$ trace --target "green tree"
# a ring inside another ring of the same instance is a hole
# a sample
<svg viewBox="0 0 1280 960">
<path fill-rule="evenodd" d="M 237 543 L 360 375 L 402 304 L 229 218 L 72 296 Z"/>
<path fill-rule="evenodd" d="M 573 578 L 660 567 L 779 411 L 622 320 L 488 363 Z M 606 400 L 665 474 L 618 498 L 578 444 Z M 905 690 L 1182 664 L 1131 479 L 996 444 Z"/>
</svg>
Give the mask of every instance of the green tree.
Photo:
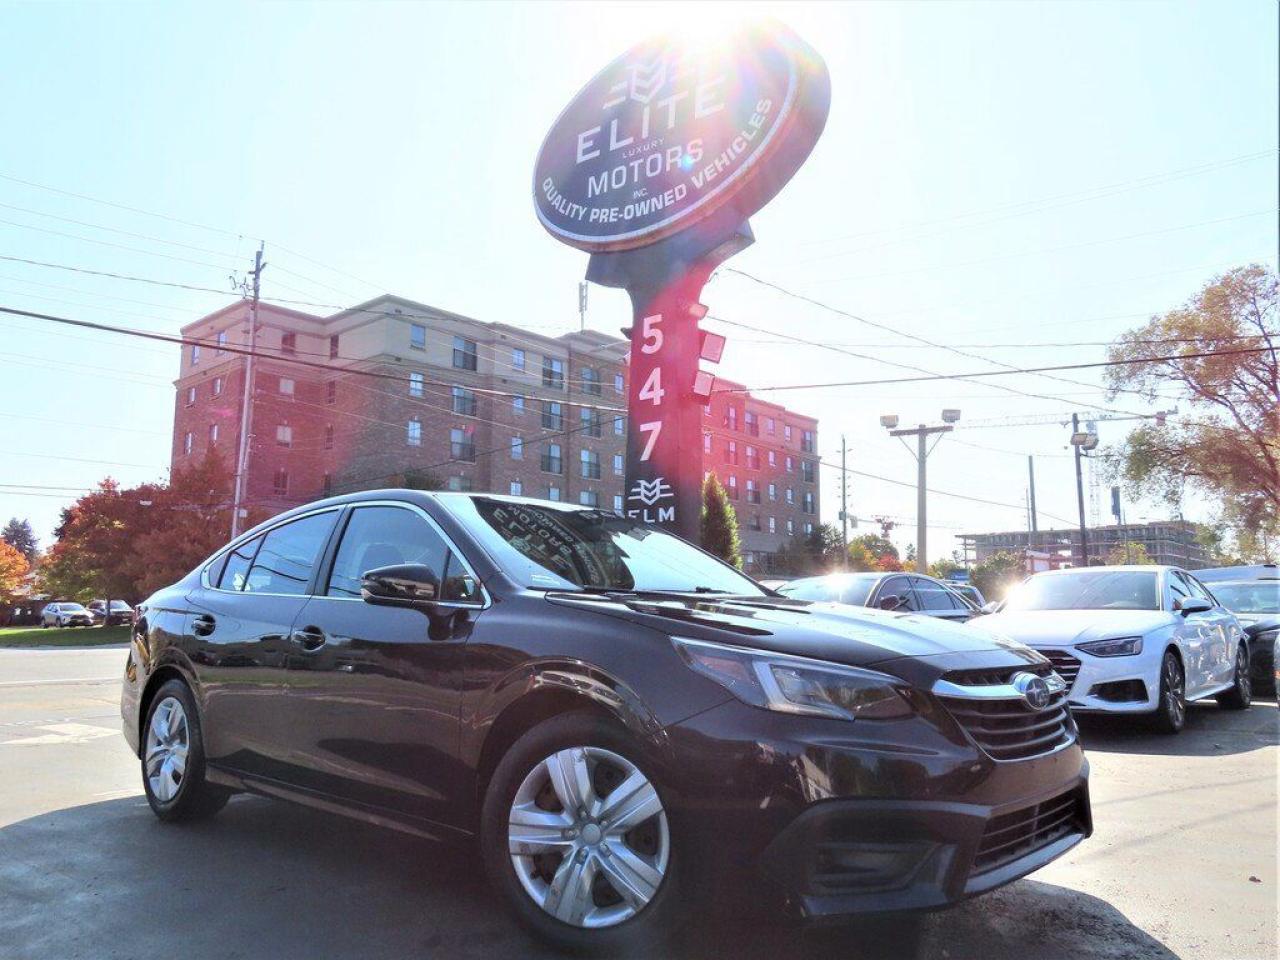
<svg viewBox="0 0 1280 960">
<path fill-rule="evenodd" d="M 1136 496 L 1152 495 L 1176 505 L 1187 490 L 1195 490 L 1223 503 L 1222 519 L 1255 554 L 1273 553 L 1280 533 L 1280 357 L 1276 348 L 1280 321 L 1280 283 L 1275 273 L 1258 264 L 1235 269 L 1213 280 L 1186 303 L 1123 335 L 1109 348 L 1109 360 L 1120 362 L 1105 374 L 1112 393 L 1133 392 L 1155 400 L 1173 393 L 1191 415 L 1166 425 L 1149 422 L 1135 429 L 1123 443 L 1106 451 L 1111 472 Z"/>
<path fill-rule="evenodd" d="M 850 569 L 860 571 L 887 571 L 903 569 L 897 548 L 885 537 L 874 534 L 864 534 L 851 541 L 849 549 L 850 561 Z"/>
<path fill-rule="evenodd" d="M 977 587 L 988 601 L 1002 599 L 1010 588 L 1020 582 L 1025 575 L 1025 560 L 1015 553 L 1001 551 L 994 554 L 974 567 L 971 578 L 973 585 Z"/>
<path fill-rule="evenodd" d="M 30 524 L 26 519 L 12 518 L 0 533 L 0 539 L 16 549 L 24 556 L 29 564 L 35 561 L 38 551 L 38 542 Z"/>
<path fill-rule="evenodd" d="M 1124 542 L 1112 546 L 1106 556 L 1106 564 L 1111 565 L 1150 565 L 1154 563 L 1144 544 L 1136 542 Z"/>
<path fill-rule="evenodd" d="M 401 486 L 407 489 L 429 491 L 443 490 L 445 485 L 439 476 L 433 472 L 422 468 L 412 467 L 403 471 Z"/>
<path fill-rule="evenodd" d="M 740 539 L 736 514 L 724 490 L 715 474 L 710 474 L 704 482 L 702 490 L 702 507 L 700 529 L 701 544 L 704 549 L 741 570 L 742 564 Z"/>
<path fill-rule="evenodd" d="M 955 572 L 966 569 L 965 565 L 957 551 L 949 558 L 940 559 L 929 565 L 928 570 L 929 575 L 937 579 L 946 580 Z"/>
</svg>

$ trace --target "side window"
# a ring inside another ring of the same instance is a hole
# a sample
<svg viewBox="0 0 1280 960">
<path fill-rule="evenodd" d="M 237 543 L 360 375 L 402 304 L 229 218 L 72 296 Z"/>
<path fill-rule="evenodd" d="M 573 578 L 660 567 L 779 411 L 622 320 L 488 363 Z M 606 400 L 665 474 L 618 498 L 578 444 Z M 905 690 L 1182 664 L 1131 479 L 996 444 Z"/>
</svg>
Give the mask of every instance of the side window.
<svg viewBox="0 0 1280 960">
<path fill-rule="evenodd" d="M 361 577 L 368 571 L 382 567 L 403 564 L 422 564 L 430 568 L 442 582 L 442 599 L 448 599 L 449 588 L 446 584 L 448 549 L 443 539 L 423 517 L 410 509 L 388 506 L 357 507 L 350 517 L 337 551 L 326 594 L 331 597 L 360 598 Z M 457 573 L 459 578 L 463 572 L 459 565 Z"/>
<path fill-rule="evenodd" d="M 443 601 L 481 603 L 483 599 L 478 582 L 456 554 L 450 550 L 447 561 L 447 569 L 441 592 Z"/>
<path fill-rule="evenodd" d="M 266 534 L 243 587 L 245 592 L 297 595 L 304 594 L 320 554 L 336 520 L 337 511 L 328 511 L 294 521 L 275 528 Z"/>
<path fill-rule="evenodd" d="M 1172 597 L 1174 603 L 1192 595 L 1192 591 L 1188 583 L 1178 571 L 1171 571 L 1168 578 Z"/>
<path fill-rule="evenodd" d="M 1200 581 L 1190 574 L 1184 574 L 1185 579 L 1194 595 L 1200 597 L 1218 605 L 1216 598 L 1211 593 Z"/>
<path fill-rule="evenodd" d="M 894 577 L 887 580 L 882 584 L 878 594 L 877 604 L 886 597 L 897 596 L 904 599 L 905 603 L 897 608 L 901 610 L 918 611 L 920 607 L 912 590 L 909 579 L 905 577 Z"/>
<path fill-rule="evenodd" d="M 946 589 L 931 581 L 923 578 L 912 578 L 912 583 L 921 604 L 921 609 L 935 611 L 952 611 L 960 608 Z"/>
<path fill-rule="evenodd" d="M 244 543 L 229 553 L 222 562 L 223 566 L 219 577 L 215 580 L 211 571 L 210 578 L 211 584 L 224 590 L 240 591 L 244 589 L 249 570 L 263 538 L 259 536 Z"/>
</svg>

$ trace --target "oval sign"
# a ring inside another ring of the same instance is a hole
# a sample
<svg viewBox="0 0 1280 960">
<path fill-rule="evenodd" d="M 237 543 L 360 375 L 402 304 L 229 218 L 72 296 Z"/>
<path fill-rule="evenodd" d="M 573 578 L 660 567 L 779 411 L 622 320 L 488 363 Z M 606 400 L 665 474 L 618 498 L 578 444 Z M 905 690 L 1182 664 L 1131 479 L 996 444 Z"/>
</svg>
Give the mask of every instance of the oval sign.
<svg viewBox="0 0 1280 960">
<path fill-rule="evenodd" d="M 710 47 L 696 47 L 676 37 L 659 37 L 635 46 L 600 72 L 560 114 L 543 143 L 535 167 L 534 192 L 537 215 L 547 231 L 564 242 L 591 252 L 639 248 L 682 230 L 732 202 L 744 219 L 769 201 L 803 163 L 824 127 L 829 105 L 829 80 L 823 60 L 786 27 L 772 21 L 745 28 Z"/>
</svg>

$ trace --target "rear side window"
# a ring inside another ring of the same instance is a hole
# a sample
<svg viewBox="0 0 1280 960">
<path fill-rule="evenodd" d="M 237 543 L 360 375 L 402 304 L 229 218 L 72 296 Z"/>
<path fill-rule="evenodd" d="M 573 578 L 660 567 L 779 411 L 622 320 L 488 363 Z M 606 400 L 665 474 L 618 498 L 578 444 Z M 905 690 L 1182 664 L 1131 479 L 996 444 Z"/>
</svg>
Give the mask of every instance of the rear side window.
<svg viewBox="0 0 1280 960">
<path fill-rule="evenodd" d="M 210 574 L 210 583 L 223 590 L 240 591 L 244 589 L 245 582 L 251 565 L 263 538 L 259 536 L 245 542 L 232 551 L 220 562 L 222 566 L 220 574 L 216 580 Z"/>
<path fill-rule="evenodd" d="M 296 595 L 304 594 L 321 552 L 333 528 L 337 515 L 335 510 L 302 518 L 277 527 L 266 534 L 243 586 L 244 592 Z"/>
<path fill-rule="evenodd" d="M 362 576 L 369 571 L 382 567 L 405 564 L 421 564 L 430 568 L 443 585 L 447 575 L 449 549 L 444 540 L 424 518 L 412 510 L 386 506 L 357 507 L 352 513 L 337 550 L 327 592 L 330 597 L 359 598 Z M 442 599 L 452 599 L 443 588 Z"/>
<path fill-rule="evenodd" d="M 878 602 L 882 602 L 886 597 L 895 596 L 905 599 L 905 603 L 898 608 L 900 610 L 917 611 L 921 609 L 920 605 L 911 587 L 910 580 L 906 577 L 895 577 L 886 580 L 880 589 L 878 596 Z"/>
<path fill-rule="evenodd" d="M 961 605 L 948 590 L 936 583 L 922 578 L 913 578 L 912 582 L 923 610 L 950 611 L 961 609 Z"/>
</svg>

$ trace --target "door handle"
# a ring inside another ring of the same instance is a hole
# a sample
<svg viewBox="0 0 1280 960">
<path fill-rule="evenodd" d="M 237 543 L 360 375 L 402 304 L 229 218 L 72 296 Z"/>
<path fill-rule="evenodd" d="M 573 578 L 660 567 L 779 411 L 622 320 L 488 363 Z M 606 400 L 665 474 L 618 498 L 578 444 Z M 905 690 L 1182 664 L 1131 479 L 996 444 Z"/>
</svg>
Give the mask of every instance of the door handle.
<svg viewBox="0 0 1280 960">
<path fill-rule="evenodd" d="M 194 635 L 203 637 L 211 634 L 214 630 L 216 626 L 216 621 L 214 617 L 208 614 L 200 614 L 193 619 L 191 628 Z"/>
<path fill-rule="evenodd" d="M 293 643 L 309 651 L 316 650 L 326 642 L 326 636 L 320 628 L 313 626 L 309 626 L 292 632 L 290 638 Z"/>
</svg>

